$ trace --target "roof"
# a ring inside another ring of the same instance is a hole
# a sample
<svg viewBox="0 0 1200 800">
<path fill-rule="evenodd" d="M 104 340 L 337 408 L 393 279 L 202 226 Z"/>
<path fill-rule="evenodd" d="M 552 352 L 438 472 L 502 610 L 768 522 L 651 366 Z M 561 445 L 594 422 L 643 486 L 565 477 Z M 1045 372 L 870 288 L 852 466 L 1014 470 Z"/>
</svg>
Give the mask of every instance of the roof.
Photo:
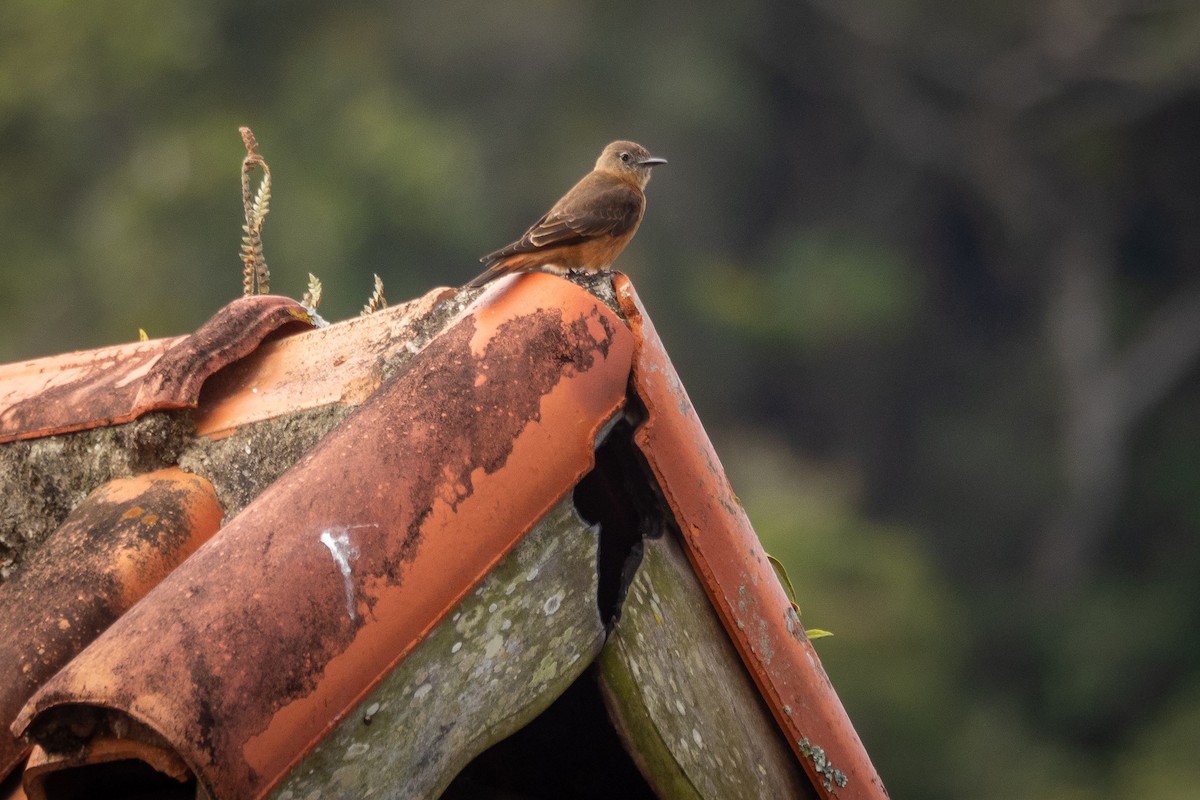
<svg viewBox="0 0 1200 800">
<path fill-rule="evenodd" d="M 0 590 L 0 606 L 14 619 L 0 663 L 30 676 L 0 697 L 0 707 L 17 738 L 0 740 L 0 770 L 13 770 L 33 747 L 23 783 L 33 797 L 87 764 L 135 761 L 171 778 L 192 777 L 212 797 L 304 796 L 315 787 L 359 786 L 377 771 L 414 779 L 417 761 L 403 762 L 399 745 L 380 747 L 377 730 L 414 735 L 429 793 L 440 792 L 471 757 L 535 717 L 594 662 L 611 719 L 658 794 L 672 781 L 704 784 L 705 764 L 722 727 L 778 740 L 761 771 L 786 786 L 800 766 L 817 796 L 880 797 L 886 794 L 729 483 L 645 310 L 625 276 L 591 278 L 585 287 L 538 272 L 499 280 L 481 293 L 437 290 L 402 307 L 307 332 L 305 310 L 284 298 L 254 297 L 230 305 L 194 335 L 0 367 L 0 466 L 0 481 L 20 495 L 39 494 L 28 478 L 49 460 L 71 475 L 60 502 L 22 507 L 52 533 Z M 157 571 L 136 570 L 136 589 L 109 589 L 103 612 L 83 625 L 69 592 L 42 607 L 16 599 L 70 561 L 71 533 L 103 540 L 105 558 L 127 565 L 126 551 L 153 552 Z M 671 654 L 702 642 L 711 677 L 681 673 L 667 683 L 747 687 L 740 700 L 690 697 L 705 725 L 663 738 L 672 723 L 647 690 L 630 700 L 639 663 L 661 673 Z M 51 640 L 64 620 L 79 634 L 39 661 L 26 652 Z M 61 453 L 104 451 L 81 466 Z M 721 723 L 719 711 L 742 706 L 751 710 Z M 589 526 L 575 510 L 590 506 L 599 523 Z M 413 700 L 441 711 L 422 719 Z M 160 544 L 144 527 L 172 532 Z M 459 708 L 464 725 L 447 718 L 446 708 Z"/>
</svg>

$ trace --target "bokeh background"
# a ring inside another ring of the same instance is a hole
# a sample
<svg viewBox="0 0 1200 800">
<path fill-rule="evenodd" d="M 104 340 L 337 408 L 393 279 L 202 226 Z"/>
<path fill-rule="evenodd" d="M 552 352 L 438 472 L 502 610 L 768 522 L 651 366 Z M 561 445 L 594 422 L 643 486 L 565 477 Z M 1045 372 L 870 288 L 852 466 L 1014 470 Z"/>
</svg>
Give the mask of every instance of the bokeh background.
<svg viewBox="0 0 1200 800">
<path fill-rule="evenodd" d="M 894 798 L 1193 798 L 1200 779 L 1200 375 L 1200 5 L 1186 1 L 751 0 L 660 5 L 624 2 L 148 2 L 7 0 L 0 7 L 0 362 L 189 330 L 240 292 L 240 124 L 254 128 L 273 173 L 273 204 L 263 233 L 275 291 L 300 296 L 310 271 L 322 278 L 328 319 L 357 314 L 378 272 L 393 302 L 474 276 L 479 255 L 511 240 L 587 169 L 607 140 L 630 137 L 670 160 L 650 183 L 648 217 L 619 264 L 634 279 L 766 545 L 788 565 L 807 625 L 835 631 L 816 645 Z"/>
</svg>

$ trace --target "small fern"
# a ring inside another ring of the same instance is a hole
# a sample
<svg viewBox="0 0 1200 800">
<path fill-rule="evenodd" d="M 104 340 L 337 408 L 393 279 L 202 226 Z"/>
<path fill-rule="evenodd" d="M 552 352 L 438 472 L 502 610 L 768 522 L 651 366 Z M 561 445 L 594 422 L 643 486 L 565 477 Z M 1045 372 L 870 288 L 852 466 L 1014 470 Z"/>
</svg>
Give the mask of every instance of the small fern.
<svg viewBox="0 0 1200 800">
<path fill-rule="evenodd" d="M 243 296 L 269 293 L 270 273 L 264 257 L 261 234 L 265 217 L 269 211 L 270 191 L 270 169 L 259 152 L 257 140 L 250 128 L 244 126 L 239 129 L 247 153 L 242 163 L 241 183 L 245 219 L 240 257 L 243 265 Z M 256 167 L 262 170 L 263 175 L 256 192 L 251 191 L 250 174 Z"/>
<path fill-rule="evenodd" d="M 364 316 L 374 313 L 380 309 L 388 305 L 383 293 L 384 288 L 382 279 L 376 274 L 374 276 L 374 289 L 367 303 L 364 307 L 361 315 Z"/>
<path fill-rule="evenodd" d="M 316 311 L 320 304 L 322 296 L 323 287 L 321 282 L 314 274 L 308 273 L 308 280 L 307 289 L 303 296 L 301 301 L 304 306 L 311 311 Z"/>
</svg>

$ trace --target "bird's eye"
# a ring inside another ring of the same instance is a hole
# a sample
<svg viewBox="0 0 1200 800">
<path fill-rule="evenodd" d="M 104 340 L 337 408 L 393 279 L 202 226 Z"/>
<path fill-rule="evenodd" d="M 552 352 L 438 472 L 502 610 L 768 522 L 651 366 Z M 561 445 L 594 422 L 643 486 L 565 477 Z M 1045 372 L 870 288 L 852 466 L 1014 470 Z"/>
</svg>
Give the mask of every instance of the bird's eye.
<svg viewBox="0 0 1200 800">
<path fill-rule="evenodd" d="M 630 154 L 627 152 L 622 152 L 620 155 L 621 160 L 626 163 L 628 163 L 630 159 Z"/>
</svg>

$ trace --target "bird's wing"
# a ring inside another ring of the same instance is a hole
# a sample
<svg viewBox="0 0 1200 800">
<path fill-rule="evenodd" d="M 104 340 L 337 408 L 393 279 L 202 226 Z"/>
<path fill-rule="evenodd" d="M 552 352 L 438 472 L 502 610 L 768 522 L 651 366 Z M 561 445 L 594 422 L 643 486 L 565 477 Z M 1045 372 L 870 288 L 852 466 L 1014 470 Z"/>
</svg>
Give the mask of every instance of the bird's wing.
<svg viewBox="0 0 1200 800">
<path fill-rule="evenodd" d="M 482 262 L 490 265 L 516 253 L 527 253 L 551 247 L 575 244 L 603 235 L 620 236 L 638 223 L 644 197 L 636 188 L 620 180 L 609 179 L 587 186 L 583 181 L 524 233 L 521 238 L 505 247 L 481 258 Z"/>
</svg>

